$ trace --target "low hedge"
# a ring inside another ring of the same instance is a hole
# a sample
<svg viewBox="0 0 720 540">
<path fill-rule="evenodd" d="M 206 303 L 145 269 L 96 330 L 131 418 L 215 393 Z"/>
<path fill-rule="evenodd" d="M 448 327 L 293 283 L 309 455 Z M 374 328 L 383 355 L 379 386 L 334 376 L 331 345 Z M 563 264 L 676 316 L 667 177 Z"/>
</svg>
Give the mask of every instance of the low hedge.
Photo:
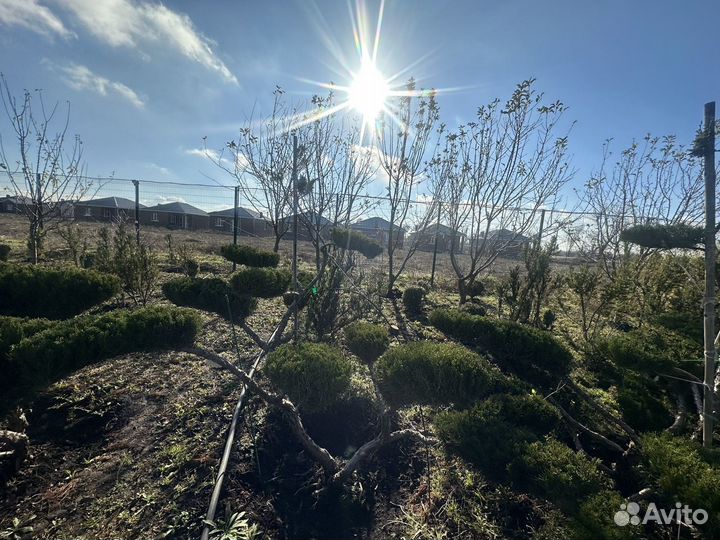
<svg viewBox="0 0 720 540">
<path fill-rule="evenodd" d="M 372 259 L 383 253 L 384 249 L 382 245 L 363 234 L 359 232 L 343 228 L 335 228 L 332 232 L 332 241 L 337 247 L 356 251 L 362 254 L 368 259 Z"/>
<path fill-rule="evenodd" d="M 350 385 L 353 366 L 340 350 L 327 344 L 303 342 L 299 344 L 285 344 L 269 354 L 262 372 L 294 402 L 301 410 L 311 413 L 325 411 L 337 402 Z"/>
<path fill-rule="evenodd" d="M 289 287 L 292 277 L 291 273 L 286 269 L 262 268 L 256 268 L 250 267 L 239 270 L 232 275 L 230 281 L 231 286 L 235 292 L 239 295 L 267 298 L 272 298 L 282 295 Z"/>
<path fill-rule="evenodd" d="M 234 320 L 246 319 L 257 307 L 257 300 L 253 297 L 237 294 L 226 281 L 220 278 L 203 278 L 181 277 L 167 282 L 161 287 L 165 296 L 176 305 L 192 307 L 216 313 L 225 319 L 229 319 L 229 315 L 227 301 L 230 300 L 230 306 Z"/>
<path fill-rule="evenodd" d="M 508 469 L 511 478 L 516 485 L 552 502 L 565 512 L 574 513 L 580 502 L 596 494 L 608 491 L 612 488 L 612 481 L 599 469 L 599 459 L 589 458 L 586 454 L 575 451 L 555 439 L 549 438 L 545 440 L 533 442 L 524 447 L 520 455 L 513 460 Z"/>
<path fill-rule="evenodd" d="M 34 265 L 19 265 L 0 263 L 0 315 L 55 319 L 61 319 L 71 317 L 111 298 L 120 291 L 120 283 L 117 277 L 89 270 L 74 268 L 50 268 Z"/>
<path fill-rule="evenodd" d="M 7 366 L 11 374 L 10 380 L 16 380 L 20 386 L 29 387 L 47 384 L 76 369 L 118 355 L 138 351 L 180 347 L 192 344 L 201 326 L 201 321 L 198 315 L 191 310 L 166 306 L 154 306 L 133 310 L 119 310 L 100 315 L 87 315 L 59 322 L 44 330 L 24 339 L 14 346 L 8 356 Z"/>
<path fill-rule="evenodd" d="M 222 256 L 231 262 L 252 267 L 275 267 L 278 265 L 280 258 L 278 253 L 271 252 L 263 250 L 247 245 L 239 245 L 229 244 L 221 247 L 220 250 Z"/>
<path fill-rule="evenodd" d="M 434 405 L 454 403 L 461 405 L 469 404 L 483 398 L 496 388 L 501 375 L 485 358 L 455 343 L 411 342 L 392 348 L 380 357 L 376 365 L 378 383 L 385 398 L 390 404 L 397 407 L 415 404 Z"/>
<path fill-rule="evenodd" d="M 0 261 L 7 261 L 9 257 L 9 254 L 11 250 L 10 246 L 6 244 L 0 244 Z"/>
<path fill-rule="evenodd" d="M 489 477 L 500 480 L 505 477 L 508 464 L 519 455 L 526 444 L 537 440 L 551 431 L 557 423 L 557 411 L 546 401 L 537 395 L 518 395 L 496 394 L 481 402 L 470 409 L 459 411 L 447 411 L 438 415 L 435 420 L 439 436 L 447 448 L 480 467 Z"/>
<path fill-rule="evenodd" d="M 14 317 L 0 317 L 0 361 L 2 361 L 12 346 L 18 343 L 23 339 L 48 328 L 55 323 L 47 319 L 34 319 Z"/>
<path fill-rule="evenodd" d="M 389 337 L 387 328 L 374 324 L 365 322 L 355 322 L 346 327 L 344 332 L 347 345 L 351 352 L 357 356 L 364 362 L 368 364 L 373 362 L 383 354 L 389 345 Z"/>
<path fill-rule="evenodd" d="M 647 435 L 642 438 L 642 458 L 646 481 L 658 494 L 663 504 L 657 504 L 661 507 L 672 508 L 677 500 L 694 509 L 704 509 L 710 518 L 707 523 L 698 527 L 706 538 L 718 538 L 720 534 L 720 456 L 719 450 L 708 451 L 702 448 L 700 444 L 683 437 L 674 437 L 668 434 Z"/>
<path fill-rule="evenodd" d="M 510 321 L 492 319 L 468 314 L 458 310 L 435 310 L 430 316 L 430 323 L 448 335 L 460 341 L 480 348 L 490 353 L 503 369 L 507 370 L 541 389 L 553 389 L 558 381 L 569 373 L 572 361 L 571 353 L 553 338 L 549 333 Z"/>
</svg>

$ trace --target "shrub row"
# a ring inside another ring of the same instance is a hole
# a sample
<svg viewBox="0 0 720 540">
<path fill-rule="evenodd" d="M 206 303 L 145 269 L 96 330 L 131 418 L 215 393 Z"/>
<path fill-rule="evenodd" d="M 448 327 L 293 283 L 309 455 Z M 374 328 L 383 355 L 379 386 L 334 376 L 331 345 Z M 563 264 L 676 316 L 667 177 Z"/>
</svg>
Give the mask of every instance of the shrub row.
<svg viewBox="0 0 720 540">
<path fill-rule="evenodd" d="M 221 247 L 220 251 L 222 256 L 231 262 L 252 267 L 276 267 L 280 259 L 278 253 L 266 251 L 247 245 L 237 245 L 229 244 Z"/>
<path fill-rule="evenodd" d="M 170 301 L 177 305 L 197 308 L 216 313 L 229 320 L 228 303 L 229 299 L 233 320 L 240 320 L 249 316 L 257 308 L 257 300 L 250 296 L 237 294 L 226 281 L 220 278 L 202 278 L 183 277 L 167 281 L 162 287 L 163 293 Z"/>
<path fill-rule="evenodd" d="M 524 445 L 550 432 L 557 422 L 557 411 L 541 397 L 534 395 L 520 395 L 496 394 L 467 410 L 445 412 L 438 415 L 435 420 L 440 438 L 450 450 L 479 466 L 490 478 L 501 479 L 505 477 L 507 467 L 511 460 L 519 455 Z"/>
<path fill-rule="evenodd" d="M 540 330 L 513 322 L 471 315 L 458 310 L 435 310 L 430 317 L 430 322 L 445 333 L 465 343 L 476 346 L 490 353 L 502 367 L 541 389 L 554 388 L 558 381 L 568 373 L 571 367 L 572 357 L 568 350 L 560 344 L 549 334 Z"/>
<path fill-rule="evenodd" d="M 18 265 L 2 263 L 0 267 L 0 314 L 23 317 L 45 317 L 51 319 L 62 319 L 76 315 L 91 307 L 109 299 L 120 291 L 120 281 L 114 276 L 76 268 L 49 268 L 40 266 Z"/>
<path fill-rule="evenodd" d="M 10 373 L 7 381 L 17 381 L 20 386 L 29 387 L 47 384 L 68 373 L 83 366 L 122 354 L 136 351 L 178 347 L 192 344 L 200 328 L 201 322 L 199 316 L 191 310 L 164 306 L 154 306 L 133 310 L 118 310 L 98 316 L 87 315 L 59 322 L 44 330 L 24 339 L 14 346 L 7 358 L 5 373 Z"/>
<path fill-rule="evenodd" d="M 347 345 L 351 352 L 357 356 L 365 363 L 370 364 L 379 358 L 389 346 L 389 336 L 386 328 L 371 323 L 363 322 L 355 322 L 346 327 L 344 331 Z"/>
<path fill-rule="evenodd" d="M 230 279 L 231 286 L 237 295 L 241 295 L 265 298 L 272 298 L 282 295 L 289 287 L 292 277 L 291 273 L 286 269 L 262 268 L 256 268 L 250 267 L 239 270 L 233 274 Z"/>
<path fill-rule="evenodd" d="M 299 344 L 285 344 L 269 354 L 262 372 L 294 402 L 302 411 L 310 413 L 325 411 L 337 402 L 349 387 L 353 368 L 352 364 L 338 349 L 325 344 L 304 342 Z"/>
<path fill-rule="evenodd" d="M 23 339 L 48 328 L 55 323 L 46 319 L 34 319 L 14 317 L 0 317 L 0 360 L 6 356 L 12 346 L 18 343 Z"/>
<path fill-rule="evenodd" d="M 383 253 L 384 249 L 382 245 L 363 234 L 349 229 L 341 228 L 335 228 L 332 232 L 332 240 L 335 245 L 340 248 L 353 250 L 362 254 L 368 259 L 372 259 Z"/>
<path fill-rule="evenodd" d="M 415 404 L 434 405 L 454 403 L 460 405 L 470 404 L 484 397 L 496 389 L 502 375 L 485 358 L 460 345 L 451 343 L 413 342 L 389 349 L 378 361 L 376 367 L 379 386 L 384 396 L 390 404 L 397 407 Z"/>
</svg>

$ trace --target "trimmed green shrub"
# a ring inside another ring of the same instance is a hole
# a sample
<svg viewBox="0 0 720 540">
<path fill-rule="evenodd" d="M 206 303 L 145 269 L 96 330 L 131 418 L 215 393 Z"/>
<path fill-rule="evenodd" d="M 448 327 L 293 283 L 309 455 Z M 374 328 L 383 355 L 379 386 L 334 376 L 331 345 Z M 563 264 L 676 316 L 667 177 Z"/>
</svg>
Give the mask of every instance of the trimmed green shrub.
<svg viewBox="0 0 720 540">
<path fill-rule="evenodd" d="M 386 328 L 375 324 L 364 322 L 355 322 L 346 327 L 344 331 L 347 345 L 351 352 L 360 358 L 365 364 L 370 364 L 379 358 L 389 346 L 389 336 Z"/>
<path fill-rule="evenodd" d="M 537 395 L 518 395 L 498 394 L 490 397 L 468 410 L 443 412 L 434 419 L 440 438 L 449 449 L 480 467 L 490 477 L 497 479 L 504 478 L 507 466 L 514 457 L 518 456 L 524 444 L 534 441 L 551 431 L 557 423 L 557 411 L 546 401 Z"/>
<path fill-rule="evenodd" d="M 509 321 L 489 319 L 485 317 L 470 315 L 457 310 L 435 310 L 430 316 L 430 322 L 443 332 L 461 341 L 478 347 L 490 353 L 500 366 L 541 389 L 554 388 L 558 381 L 569 373 L 572 361 L 572 357 L 568 350 L 559 343 L 549 334 L 540 330 Z"/>
<path fill-rule="evenodd" d="M 617 491 L 602 491 L 577 504 L 569 525 L 573 533 L 567 537 L 576 540 L 630 540 L 645 538 L 642 527 L 627 526 L 619 527 L 614 521 L 614 515 L 621 508 L 621 504 L 627 504 L 627 500 Z"/>
<path fill-rule="evenodd" d="M 433 405 L 454 403 L 459 404 L 470 404 L 484 397 L 494 390 L 502 375 L 485 358 L 457 344 L 449 343 L 413 342 L 392 348 L 380 357 L 376 365 L 378 383 L 385 399 L 392 405 L 397 407 L 415 404 Z"/>
<path fill-rule="evenodd" d="M 554 311 L 550 310 L 551 309 L 546 309 L 543 313 L 541 323 L 543 328 L 548 329 L 548 330 L 552 329 L 557 318 L 557 316 Z"/>
<path fill-rule="evenodd" d="M 252 267 L 275 267 L 278 265 L 280 258 L 278 253 L 261 250 L 252 246 L 246 245 L 237 245 L 229 244 L 221 247 L 220 251 L 222 256 L 229 261 L 239 264 Z"/>
<path fill-rule="evenodd" d="M 349 229 L 339 228 L 335 228 L 332 232 L 332 241 L 337 247 L 357 251 L 362 254 L 368 259 L 372 259 L 383 253 L 384 249 L 380 244 L 363 234 Z"/>
<path fill-rule="evenodd" d="M 508 467 L 509 475 L 518 486 L 529 489 L 535 494 L 553 502 L 561 509 L 567 512 L 574 512 L 577 508 L 578 502 L 598 493 L 612 488 L 612 481 L 599 469 L 599 460 L 590 458 L 585 454 L 572 450 L 566 445 L 552 438 L 531 443 L 524 448 L 521 453 Z"/>
<path fill-rule="evenodd" d="M 7 261 L 11 250 L 10 246 L 6 244 L 0 244 L 0 261 Z"/>
<path fill-rule="evenodd" d="M 707 452 L 697 443 L 686 438 L 672 436 L 668 434 L 654 435 L 643 436 L 642 458 L 647 481 L 656 489 L 667 508 L 673 508 L 677 500 L 694 509 L 702 508 L 707 511 L 710 520 L 704 525 L 698 526 L 707 538 L 717 538 L 720 531 L 720 456 L 717 451 Z"/>
<path fill-rule="evenodd" d="M 0 265 L 0 314 L 24 317 L 45 317 L 51 319 L 61 319 L 74 316 L 93 306 L 108 300 L 120 290 L 120 281 L 114 276 L 93 271 L 69 267 L 65 268 L 51 268 L 32 265 L 16 265 L 4 263 Z"/>
<path fill-rule="evenodd" d="M 692 248 L 704 243 L 704 229 L 701 227 L 696 227 L 685 224 L 679 223 L 678 224 L 656 225 L 637 225 L 623 230 L 620 235 L 620 240 L 651 248 L 671 249 L 680 248 Z"/>
<path fill-rule="evenodd" d="M 230 281 L 231 286 L 237 294 L 265 298 L 272 298 L 282 295 L 287 289 L 290 284 L 292 277 L 291 273 L 287 269 L 259 268 L 250 267 L 239 270 L 232 275 Z"/>
<path fill-rule="evenodd" d="M 415 314 L 422 313 L 423 301 L 425 294 L 425 290 L 420 287 L 408 287 L 403 291 L 402 298 L 403 304 L 408 313 Z"/>
<path fill-rule="evenodd" d="M 619 386 L 617 400 L 624 420 L 637 431 L 660 431 L 672 425 L 674 419 L 667 402 L 663 398 L 664 394 L 659 384 L 648 378 L 625 372 Z"/>
<path fill-rule="evenodd" d="M 55 323 L 46 319 L 35 319 L 12 317 L 0 317 L 0 362 L 3 362 L 5 356 L 9 351 L 12 345 L 19 343 L 22 339 L 30 336 L 48 328 Z"/>
<path fill-rule="evenodd" d="M 627 332 L 596 340 L 596 347 L 597 351 L 618 366 L 623 368 L 641 372 L 654 372 L 667 370 L 673 367 L 673 363 L 667 355 L 655 349 L 652 342 L 642 335 L 634 332 Z"/>
<path fill-rule="evenodd" d="M 257 307 L 257 300 L 253 297 L 237 294 L 226 281 L 220 278 L 202 278 L 182 277 L 165 282 L 162 287 L 163 293 L 170 301 L 177 305 L 197 308 L 216 313 L 224 318 L 229 320 L 228 305 L 228 298 L 234 320 L 246 319 Z"/>
<path fill-rule="evenodd" d="M 302 410 L 309 413 L 324 411 L 337 402 L 349 387 L 354 365 L 336 348 L 325 344 L 304 342 L 299 344 L 285 344 L 268 355 L 263 371 L 274 384 L 278 387 Z"/>
<path fill-rule="evenodd" d="M 118 310 L 98 316 L 87 315 L 59 322 L 49 328 L 24 339 L 11 349 L 8 363 L 13 376 L 23 386 L 45 385 L 78 368 L 118 355 L 136 351 L 181 347 L 192 344 L 201 326 L 201 321 L 198 315 L 191 310 L 164 306 L 154 306 L 131 310 Z"/>
<path fill-rule="evenodd" d="M 480 281 L 476 280 L 472 282 L 465 284 L 465 291 L 466 295 L 470 298 L 476 298 L 482 296 L 485 292 L 485 285 Z"/>
<path fill-rule="evenodd" d="M 473 302 L 466 302 L 459 307 L 464 312 L 471 315 L 484 316 L 488 313 L 485 307 L 477 303 Z"/>
</svg>

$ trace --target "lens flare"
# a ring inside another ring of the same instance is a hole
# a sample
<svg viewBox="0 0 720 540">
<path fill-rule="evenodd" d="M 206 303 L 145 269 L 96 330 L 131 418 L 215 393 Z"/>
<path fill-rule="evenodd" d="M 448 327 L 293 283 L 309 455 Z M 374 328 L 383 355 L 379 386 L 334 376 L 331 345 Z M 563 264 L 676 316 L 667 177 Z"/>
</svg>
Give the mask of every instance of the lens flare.
<svg viewBox="0 0 720 540">
<path fill-rule="evenodd" d="M 365 59 L 362 63 L 360 69 L 354 76 L 348 91 L 348 103 L 349 107 L 361 113 L 365 122 L 369 123 L 373 122 L 384 108 L 388 96 L 390 91 L 389 86 L 382 74 L 371 60 Z"/>
</svg>

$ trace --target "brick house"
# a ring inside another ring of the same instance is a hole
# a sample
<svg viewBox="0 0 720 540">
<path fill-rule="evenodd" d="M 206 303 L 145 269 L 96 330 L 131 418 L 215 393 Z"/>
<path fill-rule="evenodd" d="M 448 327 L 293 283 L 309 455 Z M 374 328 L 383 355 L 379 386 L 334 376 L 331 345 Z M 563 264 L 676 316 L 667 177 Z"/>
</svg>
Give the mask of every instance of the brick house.
<svg viewBox="0 0 720 540">
<path fill-rule="evenodd" d="M 254 210 L 242 207 L 238 207 L 238 234 L 246 236 L 272 236 L 274 233 L 271 225 L 263 219 L 262 215 Z M 214 231 L 228 232 L 233 233 L 234 213 L 234 208 L 230 208 L 224 210 L 209 212 L 209 228 Z"/>
<path fill-rule="evenodd" d="M 379 217 L 373 217 L 358 221 L 350 225 L 351 229 L 364 235 L 374 240 L 384 247 L 388 245 L 391 227 L 389 221 Z M 406 230 L 395 225 L 392 228 L 394 229 L 396 238 L 396 246 L 401 249 L 404 243 Z"/>
<path fill-rule="evenodd" d="M 172 202 L 170 203 L 160 204 L 142 209 L 140 213 L 140 224 L 147 225 L 165 227 L 172 229 L 179 229 L 194 230 L 209 229 L 210 222 L 208 213 L 196 207 L 184 202 Z"/>
</svg>

